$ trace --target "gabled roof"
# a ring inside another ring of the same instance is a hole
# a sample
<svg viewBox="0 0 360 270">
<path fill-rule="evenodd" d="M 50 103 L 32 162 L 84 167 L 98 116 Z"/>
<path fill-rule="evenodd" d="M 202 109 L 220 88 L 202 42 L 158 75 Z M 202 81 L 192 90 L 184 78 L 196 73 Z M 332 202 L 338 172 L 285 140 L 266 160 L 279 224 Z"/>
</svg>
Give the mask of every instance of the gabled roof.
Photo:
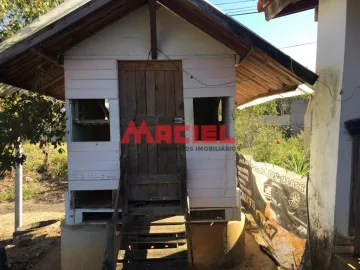
<svg viewBox="0 0 360 270">
<path fill-rule="evenodd" d="M 142 6 L 147 4 L 148 0 L 68 0 L 34 22 L 0 45 L 0 82 L 31 91 L 36 89 L 56 98 L 64 100 L 64 72 L 62 67 L 56 64 L 61 58 L 64 53 L 78 43 Z M 241 56 L 237 69 L 237 91 L 236 100 L 239 105 L 260 97 L 291 91 L 301 84 L 305 83 L 314 84 L 318 76 L 301 65 L 272 45 L 238 22 L 225 14 L 204 0 L 158 0 L 158 2 L 228 47 Z"/>
</svg>

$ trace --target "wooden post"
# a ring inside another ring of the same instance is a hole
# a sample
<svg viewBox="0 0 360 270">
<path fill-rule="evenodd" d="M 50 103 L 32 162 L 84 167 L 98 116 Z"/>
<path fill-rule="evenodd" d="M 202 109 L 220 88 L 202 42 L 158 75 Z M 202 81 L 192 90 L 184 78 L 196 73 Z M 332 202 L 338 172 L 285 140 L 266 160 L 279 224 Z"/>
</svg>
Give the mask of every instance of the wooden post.
<svg viewBox="0 0 360 270">
<path fill-rule="evenodd" d="M 156 15 L 156 4 L 157 4 L 156 0 L 148 0 L 149 9 L 150 13 L 150 23 L 151 41 L 151 49 L 152 59 L 155 60 L 158 58 L 157 47 L 157 34 Z"/>
<path fill-rule="evenodd" d="M 109 270 L 115 270 L 116 268 L 117 259 L 116 248 L 116 225 L 117 224 L 112 221 L 111 221 L 107 223 L 107 238 L 106 257 L 106 269 Z"/>
<path fill-rule="evenodd" d="M 23 174 L 23 169 L 21 164 L 16 164 L 15 171 L 15 230 L 22 226 L 22 194 Z M 20 158 L 22 153 L 21 145 L 19 144 L 16 148 L 16 154 L 17 158 Z"/>
</svg>

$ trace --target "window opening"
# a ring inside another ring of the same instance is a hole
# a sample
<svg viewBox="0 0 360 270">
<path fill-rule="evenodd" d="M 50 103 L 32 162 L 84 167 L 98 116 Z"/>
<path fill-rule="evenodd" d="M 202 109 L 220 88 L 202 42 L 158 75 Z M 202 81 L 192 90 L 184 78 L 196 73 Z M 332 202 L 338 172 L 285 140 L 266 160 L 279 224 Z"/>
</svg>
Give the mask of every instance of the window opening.
<svg viewBox="0 0 360 270">
<path fill-rule="evenodd" d="M 203 130 L 202 126 L 216 126 L 215 136 L 217 141 L 219 141 L 221 137 L 221 132 L 227 137 L 229 137 L 229 132 L 230 98 L 228 97 L 208 97 L 204 98 L 193 98 L 194 123 L 194 129 L 197 129 L 199 141 L 204 141 Z M 224 131 L 221 130 L 220 126 L 224 126 Z"/>
<path fill-rule="evenodd" d="M 104 141 L 110 141 L 110 124 L 109 105 L 109 101 L 106 99 L 83 99 L 79 100 L 72 100 L 73 121 L 72 122 L 72 141 L 75 142 Z"/>
</svg>

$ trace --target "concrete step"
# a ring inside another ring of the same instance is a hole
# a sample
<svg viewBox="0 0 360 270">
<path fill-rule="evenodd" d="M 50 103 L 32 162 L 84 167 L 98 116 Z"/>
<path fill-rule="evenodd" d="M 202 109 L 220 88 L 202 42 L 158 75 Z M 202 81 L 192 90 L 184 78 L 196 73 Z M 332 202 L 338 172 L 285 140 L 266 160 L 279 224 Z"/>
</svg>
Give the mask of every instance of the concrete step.
<svg viewBox="0 0 360 270">
<path fill-rule="evenodd" d="M 122 237 L 127 239 L 124 239 L 128 245 L 141 244 L 149 244 L 154 245 L 163 244 L 167 245 L 174 244 L 186 244 L 187 242 L 185 235 L 184 235 L 176 237 L 177 236 L 167 236 L 149 237 L 131 236 L 127 236 Z"/>
<path fill-rule="evenodd" d="M 121 250 L 119 251 L 118 260 L 119 262 L 136 261 L 143 261 L 148 260 L 148 261 L 152 260 L 153 261 L 164 260 L 168 261 L 173 260 L 187 260 L 187 247 L 185 244 L 184 246 L 177 248 L 156 249 L 138 250 Z"/>
<path fill-rule="evenodd" d="M 117 266 L 116 270 L 181 270 L 188 269 L 188 260 L 178 260 L 174 261 L 170 261 L 150 262 L 139 262 L 119 263 Z"/>
<path fill-rule="evenodd" d="M 171 225 L 167 224 L 165 225 L 161 225 L 141 226 L 128 226 L 128 229 L 125 229 L 124 234 L 125 235 L 146 235 L 167 234 L 178 234 L 185 233 L 186 231 L 185 224 L 175 225 Z"/>
<path fill-rule="evenodd" d="M 162 206 L 158 206 L 144 205 L 145 206 L 134 207 L 130 207 L 129 205 L 128 211 L 128 215 L 131 216 L 131 215 L 136 216 L 162 216 L 177 215 L 181 215 L 181 207 L 179 206 L 166 205 Z"/>
<path fill-rule="evenodd" d="M 162 225 L 180 225 L 185 223 L 185 220 L 184 215 L 165 215 L 163 216 L 131 216 L 127 217 L 127 221 L 130 226 L 143 226 Z"/>
</svg>

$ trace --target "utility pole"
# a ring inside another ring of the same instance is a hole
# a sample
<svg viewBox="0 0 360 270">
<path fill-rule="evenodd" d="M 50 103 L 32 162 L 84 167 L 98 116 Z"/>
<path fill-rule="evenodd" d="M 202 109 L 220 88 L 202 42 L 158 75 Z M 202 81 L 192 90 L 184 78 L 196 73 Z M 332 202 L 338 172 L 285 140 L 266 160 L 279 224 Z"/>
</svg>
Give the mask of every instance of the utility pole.
<svg viewBox="0 0 360 270">
<path fill-rule="evenodd" d="M 15 170 L 15 230 L 22 226 L 22 195 L 23 175 L 23 171 L 22 164 L 18 163 L 16 163 Z M 16 147 L 16 156 L 18 160 L 19 160 L 22 154 L 21 144 L 19 143 Z"/>
</svg>

